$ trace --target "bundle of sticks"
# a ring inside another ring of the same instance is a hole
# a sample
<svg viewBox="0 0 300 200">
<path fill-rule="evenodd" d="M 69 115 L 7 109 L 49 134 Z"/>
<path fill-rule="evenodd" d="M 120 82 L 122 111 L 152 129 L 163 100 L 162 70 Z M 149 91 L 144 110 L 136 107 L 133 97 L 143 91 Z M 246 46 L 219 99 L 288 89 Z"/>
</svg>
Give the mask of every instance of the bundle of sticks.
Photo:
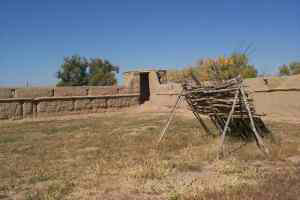
<svg viewBox="0 0 300 200">
<path fill-rule="evenodd" d="M 194 85 L 188 84 L 183 84 L 183 88 L 184 90 L 182 95 L 184 96 L 190 108 L 194 113 L 195 115 L 199 114 L 208 116 L 219 131 L 220 134 L 222 134 L 226 124 L 226 122 L 233 107 L 233 104 L 235 104 L 228 126 L 228 133 L 232 135 L 239 135 L 245 138 L 248 138 L 252 136 L 251 134 L 253 131 L 251 127 L 250 116 L 251 114 L 258 133 L 262 136 L 269 132 L 261 118 L 261 115 L 257 114 L 253 103 L 253 99 L 251 99 L 245 90 L 241 78 L 237 77 L 237 78 L 226 81 L 219 82 L 209 86 Z M 200 117 L 196 116 L 197 120 Z"/>
<path fill-rule="evenodd" d="M 216 127 L 221 136 L 221 147 L 222 149 L 226 132 L 232 135 L 240 136 L 245 139 L 254 136 L 259 147 L 264 147 L 263 141 L 260 137 L 269 132 L 261 118 L 261 115 L 257 114 L 253 103 L 253 99 L 250 98 L 245 90 L 242 79 L 239 77 L 229 80 L 217 81 L 209 86 L 204 86 L 199 83 L 195 85 L 183 83 L 183 91 L 181 95 L 185 97 L 185 99 L 193 113 L 207 133 L 211 133 L 210 131 L 202 119 L 200 115 L 207 115 Z M 269 152 L 265 147 L 264 152 Z"/>
</svg>

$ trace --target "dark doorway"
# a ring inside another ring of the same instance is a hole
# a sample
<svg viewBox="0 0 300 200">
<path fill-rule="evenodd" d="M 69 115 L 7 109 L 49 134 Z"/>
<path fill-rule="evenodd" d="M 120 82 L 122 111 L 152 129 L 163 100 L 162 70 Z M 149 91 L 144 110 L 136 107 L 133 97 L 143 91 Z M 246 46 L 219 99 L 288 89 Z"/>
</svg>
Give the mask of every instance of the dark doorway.
<svg viewBox="0 0 300 200">
<path fill-rule="evenodd" d="M 140 73 L 140 103 L 144 103 L 144 102 L 149 100 L 150 96 L 149 79 L 149 73 Z"/>
</svg>

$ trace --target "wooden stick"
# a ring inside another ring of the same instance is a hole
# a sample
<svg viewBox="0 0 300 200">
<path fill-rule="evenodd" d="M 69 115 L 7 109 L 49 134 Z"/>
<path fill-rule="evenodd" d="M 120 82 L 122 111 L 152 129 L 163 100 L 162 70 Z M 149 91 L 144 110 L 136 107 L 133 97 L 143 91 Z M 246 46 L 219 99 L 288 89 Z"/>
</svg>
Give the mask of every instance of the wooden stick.
<svg viewBox="0 0 300 200">
<path fill-rule="evenodd" d="M 251 124 L 252 128 L 253 131 L 257 140 L 258 147 L 261 149 L 261 147 L 263 147 L 265 152 L 263 153 L 269 154 L 269 151 L 267 147 L 265 147 L 261 137 L 260 136 L 257 132 L 254 122 L 251 111 L 249 107 L 248 103 L 243 87 L 241 87 L 240 91 L 241 91 L 246 108 L 247 109 Z"/>
<path fill-rule="evenodd" d="M 202 119 L 195 108 L 192 103 L 188 97 L 184 98 L 186 99 L 186 101 L 188 104 L 192 109 L 192 111 L 194 115 L 201 125 L 207 134 L 213 135 L 212 134 Z"/>
<path fill-rule="evenodd" d="M 183 97 L 182 95 L 179 95 L 177 98 L 176 102 L 170 114 L 167 122 L 161 133 L 158 143 L 159 144 L 164 136 L 173 118 L 175 114 L 175 111 L 177 107 L 181 102 Z"/>
<path fill-rule="evenodd" d="M 233 112 L 234 114 L 235 107 L 238 97 L 238 96 L 240 92 L 241 91 L 237 90 L 235 95 L 233 104 L 230 112 L 225 125 L 221 138 L 220 149 L 221 153 L 222 151 L 222 156 L 224 152 L 224 145 L 225 135 L 228 128 L 228 126 L 230 122 Z"/>
<path fill-rule="evenodd" d="M 198 113 L 193 111 L 193 113 L 199 122 L 202 126 L 206 133 L 212 135 L 212 134 L 202 119 Z"/>
<path fill-rule="evenodd" d="M 222 128 L 218 122 L 216 116 L 212 115 L 210 117 L 211 120 L 214 124 L 218 130 L 220 135 L 222 134 Z"/>
<path fill-rule="evenodd" d="M 185 94 L 191 94 L 200 92 L 205 94 L 216 93 L 223 93 L 225 94 L 227 92 L 234 91 L 238 89 L 239 88 L 226 88 L 228 89 L 223 89 L 215 90 L 217 89 L 207 90 L 201 90 L 197 91 L 199 90 L 194 90 L 185 92 Z"/>
</svg>

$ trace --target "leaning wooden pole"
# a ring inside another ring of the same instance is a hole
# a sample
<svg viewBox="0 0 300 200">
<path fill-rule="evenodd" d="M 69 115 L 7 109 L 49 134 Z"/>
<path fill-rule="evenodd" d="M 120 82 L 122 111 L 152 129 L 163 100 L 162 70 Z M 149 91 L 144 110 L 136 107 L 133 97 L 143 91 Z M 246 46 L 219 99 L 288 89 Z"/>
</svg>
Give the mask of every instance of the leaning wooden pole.
<svg viewBox="0 0 300 200">
<path fill-rule="evenodd" d="M 245 94 L 244 88 L 242 86 L 240 90 L 246 107 L 246 109 L 247 109 L 251 124 L 253 132 L 254 132 L 257 142 L 258 146 L 261 150 L 262 147 L 264 149 L 264 153 L 269 154 L 269 151 L 267 147 L 265 147 L 265 146 L 262 139 L 258 133 L 256 128 L 255 125 L 251 111 L 248 103 L 247 98 Z"/>
<path fill-rule="evenodd" d="M 175 104 L 172 109 L 172 111 L 171 111 L 167 122 L 160 135 L 160 137 L 158 141 L 158 145 L 160 143 L 166 132 L 170 124 L 174 117 L 175 113 L 175 111 L 178 106 L 181 102 L 183 97 L 182 95 L 182 91 L 179 96 L 178 96 Z"/>
<path fill-rule="evenodd" d="M 239 89 L 238 89 L 235 94 L 235 95 L 232 107 L 231 106 L 231 110 L 227 119 L 223 132 L 221 137 L 220 148 L 220 150 L 219 148 L 221 154 L 224 155 L 224 142 L 226 133 L 231 119 L 235 109 L 236 103 L 237 102 L 240 91 Z"/>
<path fill-rule="evenodd" d="M 193 113 L 195 117 L 199 122 L 207 134 L 212 135 L 211 131 L 209 129 L 206 125 L 205 123 L 199 114 L 194 108 L 191 101 L 187 98 L 186 97 L 186 101 L 192 110 Z"/>
</svg>

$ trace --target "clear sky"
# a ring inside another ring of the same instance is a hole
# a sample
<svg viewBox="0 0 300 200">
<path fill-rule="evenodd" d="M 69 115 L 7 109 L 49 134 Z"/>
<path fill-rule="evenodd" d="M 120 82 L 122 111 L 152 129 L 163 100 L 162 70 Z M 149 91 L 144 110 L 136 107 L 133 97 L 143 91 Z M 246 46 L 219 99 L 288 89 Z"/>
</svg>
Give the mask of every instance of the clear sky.
<svg viewBox="0 0 300 200">
<path fill-rule="evenodd" d="M 163 68 L 179 68 L 193 63 L 202 57 L 216 57 L 220 55 L 227 55 L 241 46 L 251 43 L 255 48 L 255 52 L 251 54 L 251 61 L 261 73 L 274 73 L 279 65 L 295 60 L 300 60 L 300 0 L 141 0 L 0 0 L 0 85 L 24 85 L 27 81 L 32 85 L 54 85 L 56 81 L 55 74 L 63 60 L 63 56 L 69 56 L 76 53 L 86 57 L 99 57 L 107 59 L 114 64 L 119 65 L 122 72 L 147 66 L 157 66 Z M 120 80 L 121 74 L 117 76 Z"/>
</svg>

